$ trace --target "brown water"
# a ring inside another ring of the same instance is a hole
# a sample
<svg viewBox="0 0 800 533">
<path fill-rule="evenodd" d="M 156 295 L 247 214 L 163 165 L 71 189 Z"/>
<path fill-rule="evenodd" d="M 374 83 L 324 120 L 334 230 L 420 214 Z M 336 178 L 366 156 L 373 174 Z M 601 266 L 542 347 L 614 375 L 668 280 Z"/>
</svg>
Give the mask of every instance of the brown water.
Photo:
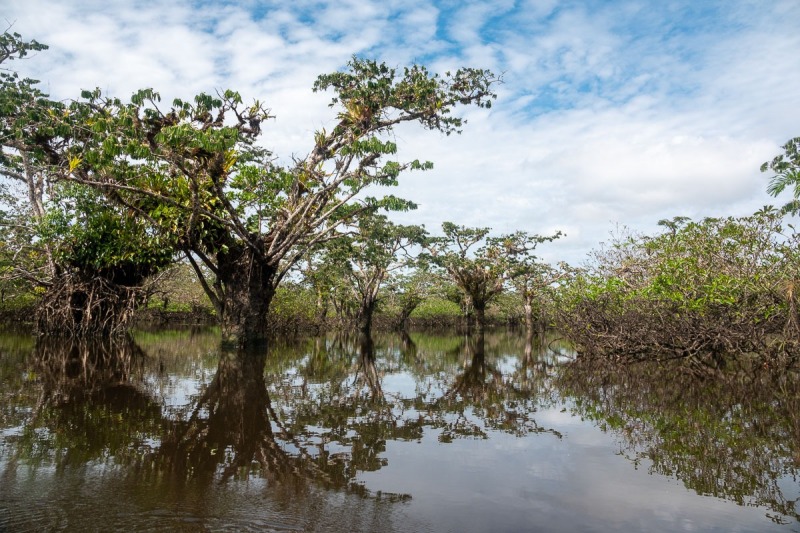
<svg viewBox="0 0 800 533">
<path fill-rule="evenodd" d="M 606 368 L 572 364 L 568 348 L 552 338 L 527 340 L 516 332 L 492 332 L 482 340 L 450 334 L 377 335 L 373 340 L 333 335 L 279 343 L 243 354 L 221 348 L 215 331 L 136 333 L 134 341 L 99 344 L 39 341 L 10 333 L 0 337 L 0 531 L 454 531 L 799 531 L 800 391 L 794 376 L 774 376 L 765 370 L 723 381 L 662 367 Z"/>
</svg>

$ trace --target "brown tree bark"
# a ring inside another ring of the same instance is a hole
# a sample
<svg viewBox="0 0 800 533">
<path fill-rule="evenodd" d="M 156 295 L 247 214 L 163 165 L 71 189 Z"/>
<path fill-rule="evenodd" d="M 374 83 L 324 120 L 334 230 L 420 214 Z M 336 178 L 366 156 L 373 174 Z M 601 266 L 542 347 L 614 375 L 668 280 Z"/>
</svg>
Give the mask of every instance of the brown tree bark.
<svg viewBox="0 0 800 533">
<path fill-rule="evenodd" d="M 223 342 L 244 345 L 266 338 L 269 333 L 268 312 L 271 301 L 274 296 L 277 270 L 274 266 L 267 263 L 249 248 L 243 246 L 217 255 L 218 267 L 216 293 L 220 296 L 216 305 L 222 331 Z"/>
</svg>

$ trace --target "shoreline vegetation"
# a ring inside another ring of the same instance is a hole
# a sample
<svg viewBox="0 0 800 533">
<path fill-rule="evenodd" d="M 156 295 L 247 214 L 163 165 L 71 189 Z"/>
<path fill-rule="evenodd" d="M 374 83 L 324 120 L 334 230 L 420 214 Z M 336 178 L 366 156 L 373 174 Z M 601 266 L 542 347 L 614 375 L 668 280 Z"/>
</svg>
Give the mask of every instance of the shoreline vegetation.
<svg viewBox="0 0 800 533">
<path fill-rule="evenodd" d="M 165 306 L 163 301 L 156 300 L 141 308 L 136 310 L 132 322 L 133 329 L 150 329 L 182 327 L 210 327 L 219 325 L 213 307 L 192 302 L 184 302 L 177 298 L 172 300 Z M 377 312 L 373 321 L 373 328 L 377 331 L 450 328 L 467 331 L 471 318 L 462 315 L 457 306 L 447 300 L 434 299 L 420 306 L 401 324 L 399 312 Z M 297 312 L 273 311 L 270 317 L 273 334 L 313 334 L 323 331 L 357 329 L 355 321 L 332 316 L 319 323 L 312 307 Z M 36 302 L 27 297 L 28 302 L 21 305 L 17 302 L 0 304 L 0 324 L 16 327 L 25 326 L 33 327 L 35 323 Z M 524 318 L 518 309 L 516 314 L 511 310 L 491 307 L 486 318 L 486 325 L 494 328 L 524 326 Z"/>
</svg>

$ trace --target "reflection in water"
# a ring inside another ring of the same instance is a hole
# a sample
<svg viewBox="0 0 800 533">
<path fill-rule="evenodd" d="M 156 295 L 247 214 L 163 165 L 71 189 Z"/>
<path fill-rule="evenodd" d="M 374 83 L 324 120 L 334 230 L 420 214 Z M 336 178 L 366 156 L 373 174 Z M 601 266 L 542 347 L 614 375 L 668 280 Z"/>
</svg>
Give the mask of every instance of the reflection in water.
<svg viewBox="0 0 800 533">
<path fill-rule="evenodd" d="M 0 338 L 0 467 L 0 529 L 224 529 L 413 531 L 426 528 L 409 517 L 429 506 L 446 509 L 449 495 L 439 491 L 434 502 L 419 501 L 436 479 L 437 462 L 464 453 L 463 463 L 445 475 L 454 479 L 451 491 L 502 493 L 507 482 L 509 493 L 490 507 L 462 508 L 456 495 L 453 513 L 432 524 L 431 529 L 485 529 L 477 517 L 492 516 L 494 529 L 527 529 L 515 516 L 538 516 L 536 523 L 542 530 L 581 529 L 585 522 L 560 514 L 580 490 L 552 471 L 556 458 L 583 453 L 570 438 L 575 429 L 566 408 L 616 431 L 624 454 L 637 464 L 647 463 L 652 473 L 676 477 L 698 493 L 766 507 L 781 520 L 796 519 L 798 452 L 799 387 L 792 379 L 696 383 L 696 379 L 667 368 L 589 368 L 578 363 L 563 365 L 568 348 L 549 338 L 501 332 L 473 335 L 394 334 L 375 337 L 343 334 L 273 343 L 267 350 L 245 352 L 220 348 L 215 332 L 169 333 L 101 343 L 40 341 L 33 350 L 5 350 Z M 43 509 L 38 523 L 26 511 L 33 506 Z M 605 521 L 597 527 L 614 530 L 619 523 Z M 79 507 L 79 502 L 93 502 L 93 513 Z M 513 499 L 532 491 L 545 497 Z M 625 476 L 638 474 L 626 464 Z M 407 466 L 409 456 L 422 466 Z"/>
<path fill-rule="evenodd" d="M 42 404 L 63 405 L 98 396 L 101 403 L 107 400 L 111 403 L 115 403 L 114 397 L 122 390 L 128 390 L 131 395 L 136 387 L 131 381 L 135 371 L 139 369 L 145 355 L 130 337 L 94 340 L 76 339 L 57 339 L 43 338 L 38 340 L 33 359 L 33 368 L 40 376 L 43 387 Z M 120 392 L 121 396 L 125 396 L 126 392 Z"/>
<path fill-rule="evenodd" d="M 612 430 L 618 435 L 622 454 L 635 464 L 647 461 L 651 473 L 677 477 L 689 488 L 700 494 L 733 500 L 740 505 L 758 505 L 771 509 L 770 517 L 777 522 L 786 522 L 789 517 L 800 521 L 798 476 L 800 472 L 800 376 L 792 374 L 773 375 L 766 373 L 753 375 L 719 376 L 712 380 L 699 380 L 678 366 L 641 364 L 622 367 L 609 365 L 600 361 L 581 361 L 566 368 L 560 382 L 562 393 L 574 397 L 577 413 L 600 423 L 603 428 Z"/>
<path fill-rule="evenodd" d="M 173 421 L 162 438 L 160 446 L 144 466 L 167 472 L 178 480 L 189 478 L 224 481 L 231 478 L 244 479 L 256 475 L 270 481 L 272 486 L 300 488 L 306 481 L 314 481 L 328 486 L 341 487 L 344 481 L 328 475 L 306 451 L 302 446 L 295 446 L 292 454 L 286 448 L 297 441 L 287 432 L 282 430 L 282 424 L 274 413 L 264 380 L 264 367 L 267 355 L 265 351 L 253 353 L 224 349 L 220 354 L 216 374 L 192 405 L 188 418 Z M 276 434 L 273 430 L 273 424 L 281 430 Z"/>
<path fill-rule="evenodd" d="M 52 464 L 58 468 L 100 458 L 105 455 L 125 457 L 141 443 L 139 435 L 152 432 L 161 425 L 160 406 L 137 385 L 135 375 L 141 371 L 144 355 L 130 338 L 100 341 L 39 339 L 31 359 L 28 375 L 37 377 L 39 388 L 38 396 L 18 437 L 11 465 L 15 465 L 20 458 L 32 465 Z"/>
<path fill-rule="evenodd" d="M 448 442 L 457 437 L 473 437 L 488 438 L 488 431 L 499 430 L 522 436 L 529 433 L 549 432 L 560 438 L 559 432 L 538 426 L 534 416 L 538 402 L 543 399 L 536 394 L 537 385 L 549 380 L 549 374 L 532 372 L 532 355 L 523 358 L 520 365 L 512 371 L 504 373 L 498 365 L 501 361 L 487 360 L 485 333 L 480 332 L 465 338 L 465 362 L 463 371 L 454 376 L 442 397 L 435 402 L 437 409 L 432 412 L 434 426 L 445 428 L 439 441 Z"/>
<path fill-rule="evenodd" d="M 380 378 L 376 365 L 375 359 L 374 342 L 370 334 L 362 332 L 359 335 L 359 347 L 360 365 L 356 373 L 357 377 L 362 375 L 372 395 L 373 400 L 378 401 L 383 399 L 383 395 L 381 387 Z"/>
</svg>

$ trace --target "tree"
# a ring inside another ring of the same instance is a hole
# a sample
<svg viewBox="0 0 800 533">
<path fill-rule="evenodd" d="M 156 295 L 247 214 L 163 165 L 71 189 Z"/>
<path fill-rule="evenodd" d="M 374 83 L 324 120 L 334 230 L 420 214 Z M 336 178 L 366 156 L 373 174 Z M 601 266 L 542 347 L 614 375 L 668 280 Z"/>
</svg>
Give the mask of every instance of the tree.
<svg viewBox="0 0 800 533">
<path fill-rule="evenodd" d="M 58 165 L 72 165 L 67 151 L 76 135 L 82 135 L 81 124 L 73 119 L 74 110 L 60 102 L 53 101 L 37 87 L 38 81 L 21 77 L 15 72 L 1 72 L 0 80 L 0 174 L 8 180 L 2 184 L 7 208 L 1 221 L 10 240 L 3 252 L 8 253 L 5 274 L 11 280 L 21 280 L 45 290 L 37 311 L 37 328 L 40 333 L 78 335 L 109 334 L 124 331 L 135 307 L 147 298 L 148 288 L 143 285 L 147 278 L 171 262 L 172 251 L 151 240 L 143 223 L 119 206 L 110 205 L 92 189 L 70 183 L 55 183 Z M 6 33 L 0 39 L 0 61 L 23 57 L 31 50 L 43 50 L 48 47 L 34 41 L 24 42 L 19 35 Z M 9 202 L 21 188 L 24 192 L 24 201 Z"/>
<path fill-rule="evenodd" d="M 525 318 L 526 328 L 529 334 L 533 332 L 536 321 L 542 319 L 546 303 L 555 284 L 571 277 L 574 273 L 573 269 L 565 263 L 560 263 L 556 266 L 541 262 L 533 255 L 527 254 L 522 257 L 516 258 L 510 272 L 509 278 L 512 286 L 522 299 Z"/>
<path fill-rule="evenodd" d="M 353 235 L 340 237 L 335 253 L 330 257 L 333 261 L 347 266 L 342 271 L 358 298 L 357 326 L 360 332 L 368 334 L 371 329 L 373 315 L 378 301 L 381 288 L 388 278 L 395 273 L 411 266 L 414 261 L 409 249 L 415 245 L 422 245 L 425 241 L 427 233 L 423 227 L 412 225 L 397 225 L 389 221 L 385 215 L 371 214 L 360 218 L 357 231 Z"/>
<path fill-rule="evenodd" d="M 381 63 L 354 58 L 346 71 L 319 76 L 313 90 L 334 90 L 331 106 L 339 109 L 336 126 L 316 132 L 310 154 L 288 166 L 277 165 L 270 152 L 255 145 L 270 114 L 259 101 L 246 106 L 239 94 L 229 90 L 215 97 L 199 94 L 192 103 L 176 100 L 170 110 L 160 110 L 158 94 L 147 89 L 134 95 L 129 104 L 103 97 L 99 91 L 89 92 L 71 108 L 87 134 L 73 137 L 68 159 L 60 165 L 62 179 L 96 188 L 109 200 L 150 222 L 156 239 L 189 257 L 220 318 L 224 338 L 244 343 L 267 334 L 267 311 L 276 288 L 292 266 L 314 246 L 331 238 L 338 227 L 354 223 L 363 212 L 379 209 L 400 210 L 409 208 L 411 203 L 389 195 L 378 199 L 360 193 L 371 186 L 395 186 L 402 171 L 431 169 L 432 163 L 392 161 L 398 146 L 386 138 L 400 123 L 411 122 L 448 134 L 460 131 L 463 120 L 450 114 L 457 105 L 490 106 L 494 95 L 489 88 L 496 80 L 489 71 L 467 68 L 438 77 L 419 65 L 406 68 L 401 75 Z M 198 265 L 203 264 L 212 274 L 212 280 L 205 277 Z"/>
<path fill-rule="evenodd" d="M 461 291 L 467 302 L 474 310 L 478 332 L 482 331 L 485 325 L 485 312 L 487 305 L 502 293 L 515 271 L 523 261 L 532 261 L 532 252 L 539 243 L 554 240 L 561 236 L 561 232 L 545 237 L 520 231 L 494 238 L 488 236 L 491 228 L 470 228 L 445 221 L 442 226 L 444 237 L 432 239 L 428 249 L 433 264 L 439 266 L 455 283 Z"/>
<path fill-rule="evenodd" d="M 763 163 L 761 167 L 761 172 L 772 171 L 776 174 L 771 178 L 767 190 L 770 195 L 777 196 L 787 188 L 791 189 L 793 193 L 793 198 L 783 206 L 783 212 L 797 214 L 800 210 L 800 137 L 795 137 L 782 146 L 785 152 L 777 156 L 771 161 Z"/>
<path fill-rule="evenodd" d="M 357 297 L 347 279 L 350 266 L 340 249 L 341 245 L 335 239 L 319 245 L 313 250 L 308 253 L 304 264 L 301 270 L 305 284 L 311 288 L 315 297 L 315 322 L 318 328 L 322 328 L 329 322 L 328 311 L 332 307 L 335 315 L 335 319 L 339 326 L 350 325 L 355 321 L 358 307 Z"/>
<path fill-rule="evenodd" d="M 414 312 L 425 299 L 434 293 L 435 277 L 432 273 L 429 266 L 418 257 L 411 272 L 404 272 L 392 277 L 388 285 L 387 289 L 398 314 L 396 324 L 399 330 L 405 330 L 410 315 Z"/>
<path fill-rule="evenodd" d="M 473 308 L 476 315 L 479 332 L 484 328 L 484 316 L 486 305 L 503 290 L 504 276 L 504 267 L 483 247 L 479 248 L 473 257 L 468 256 L 470 249 L 481 242 L 488 234 L 491 228 L 469 228 L 444 221 L 443 226 L 444 237 L 433 239 L 428 247 L 432 264 L 440 267 L 456 284 L 464 298 L 467 309 Z"/>
<path fill-rule="evenodd" d="M 118 207 L 109 205 L 94 190 L 62 184 L 59 189 L 66 190 L 65 197 L 56 196 L 48 208 L 47 216 L 40 226 L 39 236 L 50 246 L 56 272 L 52 279 L 46 282 L 46 290 L 42 297 L 37 310 L 37 330 L 43 334 L 78 336 L 119 334 L 126 331 L 132 319 L 134 310 L 147 301 L 154 285 L 153 277 L 172 263 L 174 252 L 159 242 L 151 240 L 144 222 L 124 212 Z"/>
</svg>

